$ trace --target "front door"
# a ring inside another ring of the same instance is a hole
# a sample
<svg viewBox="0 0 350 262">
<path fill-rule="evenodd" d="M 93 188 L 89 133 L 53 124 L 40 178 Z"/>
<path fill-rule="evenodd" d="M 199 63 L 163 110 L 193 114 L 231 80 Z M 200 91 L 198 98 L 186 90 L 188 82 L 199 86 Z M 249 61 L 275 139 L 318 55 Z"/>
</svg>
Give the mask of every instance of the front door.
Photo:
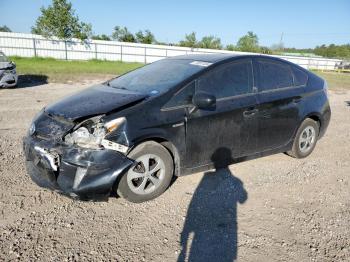
<svg viewBox="0 0 350 262">
<path fill-rule="evenodd" d="M 198 79 L 196 83 L 196 92 L 205 92 L 216 96 L 216 108 L 213 110 L 204 110 L 198 109 L 191 113 L 188 113 L 186 124 L 186 161 L 185 166 L 189 168 L 202 166 L 219 161 L 224 164 L 233 162 L 233 159 L 255 151 L 257 143 L 256 138 L 256 112 L 255 108 L 256 102 L 256 95 L 252 92 L 253 82 L 252 63 L 251 59 L 240 59 L 219 66 L 210 71 Z"/>
</svg>

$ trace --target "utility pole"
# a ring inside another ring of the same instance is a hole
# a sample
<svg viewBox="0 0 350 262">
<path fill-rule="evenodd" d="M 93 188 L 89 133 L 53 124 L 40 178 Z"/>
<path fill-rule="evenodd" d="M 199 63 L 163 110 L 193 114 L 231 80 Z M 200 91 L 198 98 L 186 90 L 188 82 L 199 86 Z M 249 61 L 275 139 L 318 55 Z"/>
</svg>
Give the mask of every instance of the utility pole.
<svg viewBox="0 0 350 262">
<path fill-rule="evenodd" d="M 282 52 L 283 46 L 283 39 L 284 33 L 282 32 L 281 34 L 279 46 Z"/>
</svg>

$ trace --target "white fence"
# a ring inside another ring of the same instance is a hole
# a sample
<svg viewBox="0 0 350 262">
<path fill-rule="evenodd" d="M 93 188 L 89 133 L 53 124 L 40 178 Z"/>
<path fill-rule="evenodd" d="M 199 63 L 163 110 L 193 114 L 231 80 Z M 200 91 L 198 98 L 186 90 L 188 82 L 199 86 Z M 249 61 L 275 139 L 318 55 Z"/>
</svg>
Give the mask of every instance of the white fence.
<svg viewBox="0 0 350 262">
<path fill-rule="evenodd" d="M 47 39 L 39 35 L 20 33 L 14 33 L 0 32 L 0 50 L 10 56 L 15 55 L 25 57 L 51 57 L 59 59 L 74 60 L 87 60 L 91 59 L 112 60 L 116 60 L 128 62 L 134 62 L 149 63 L 166 57 L 189 54 L 216 53 L 247 54 L 247 53 L 223 50 L 204 49 L 159 45 L 153 45 L 133 43 L 128 43 L 112 41 L 91 40 L 84 42 L 78 40 L 70 41 L 65 41 L 54 39 Z M 289 56 L 275 56 L 282 58 L 310 69 L 329 70 L 334 70 L 341 60 L 335 59 Z"/>
</svg>

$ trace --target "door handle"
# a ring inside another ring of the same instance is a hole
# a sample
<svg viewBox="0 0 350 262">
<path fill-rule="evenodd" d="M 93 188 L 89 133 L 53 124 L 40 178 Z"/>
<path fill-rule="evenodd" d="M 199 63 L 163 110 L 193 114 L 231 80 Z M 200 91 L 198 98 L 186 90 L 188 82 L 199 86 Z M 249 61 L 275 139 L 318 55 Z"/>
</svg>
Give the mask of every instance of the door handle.
<svg viewBox="0 0 350 262">
<path fill-rule="evenodd" d="M 243 112 L 243 114 L 245 117 L 249 117 L 255 115 L 258 111 L 259 110 L 255 108 L 253 109 L 249 109 Z"/>
</svg>

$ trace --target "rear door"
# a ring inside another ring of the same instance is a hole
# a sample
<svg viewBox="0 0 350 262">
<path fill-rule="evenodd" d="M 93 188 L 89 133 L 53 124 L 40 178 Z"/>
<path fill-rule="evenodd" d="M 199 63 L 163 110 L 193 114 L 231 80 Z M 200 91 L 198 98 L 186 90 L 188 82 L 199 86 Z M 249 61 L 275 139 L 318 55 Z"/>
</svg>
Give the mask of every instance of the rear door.
<svg viewBox="0 0 350 262">
<path fill-rule="evenodd" d="M 259 152 L 280 147 L 291 141 L 299 122 L 300 104 L 304 90 L 302 85 L 298 86 L 294 84 L 294 76 L 292 68 L 289 64 L 278 60 L 266 58 L 254 58 L 254 67 L 257 74 L 258 100 L 258 150 Z"/>
<path fill-rule="evenodd" d="M 197 110 L 188 114 L 186 132 L 186 167 L 193 167 L 205 165 L 212 162 L 214 152 L 216 159 L 220 159 L 225 163 L 248 152 L 256 151 L 256 132 L 257 128 L 255 119 L 254 108 L 256 104 L 256 97 L 253 91 L 253 84 L 252 59 L 242 59 L 219 66 L 198 79 L 196 83 L 196 92 L 205 92 L 216 96 L 217 101 L 215 110 Z M 218 152 L 222 152 L 226 155 L 218 156 Z"/>
</svg>

